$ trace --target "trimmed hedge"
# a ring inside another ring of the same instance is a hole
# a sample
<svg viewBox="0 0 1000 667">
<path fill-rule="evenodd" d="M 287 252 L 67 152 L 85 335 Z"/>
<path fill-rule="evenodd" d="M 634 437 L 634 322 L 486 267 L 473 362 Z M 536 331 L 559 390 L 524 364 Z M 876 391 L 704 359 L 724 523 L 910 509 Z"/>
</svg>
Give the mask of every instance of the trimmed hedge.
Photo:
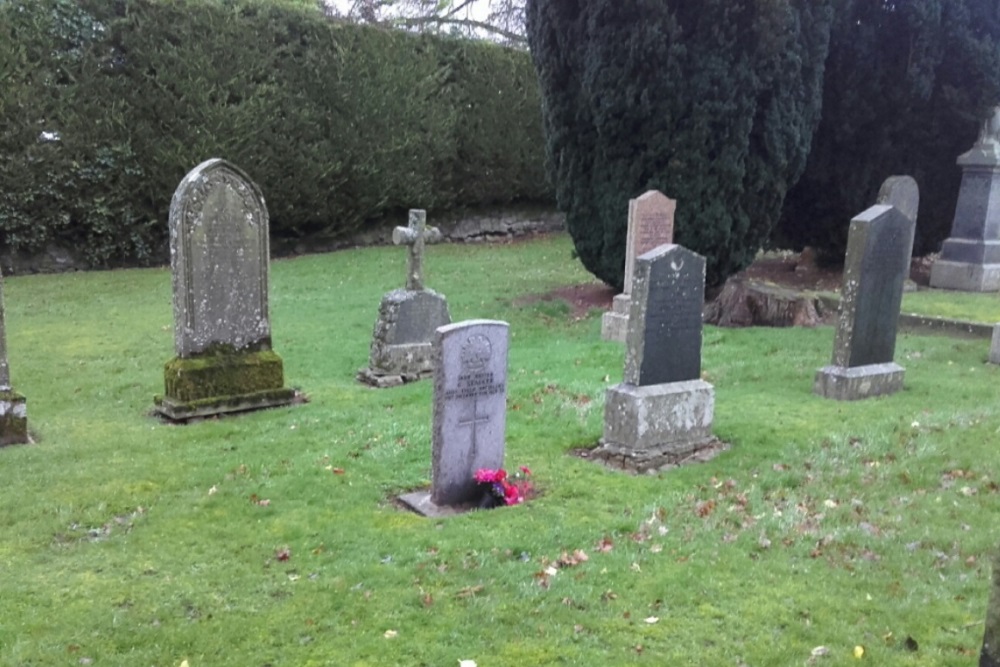
<svg viewBox="0 0 1000 667">
<path fill-rule="evenodd" d="M 298 4 L 240 0 L 0 0 L 0 183 L 0 248 L 32 252 L 51 242 L 78 248 L 93 267 L 157 263 L 166 260 L 167 215 L 173 191 L 186 172 L 208 157 L 224 157 L 247 171 L 262 188 L 269 206 L 272 236 L 287 238 L 310 234 L 344 236 L 412 207 L 440 210 L 552 199 L 545 177 L 537 82 L 529 55 L 493 45 L 331 22 L 318 11 Z"/>
</svg>

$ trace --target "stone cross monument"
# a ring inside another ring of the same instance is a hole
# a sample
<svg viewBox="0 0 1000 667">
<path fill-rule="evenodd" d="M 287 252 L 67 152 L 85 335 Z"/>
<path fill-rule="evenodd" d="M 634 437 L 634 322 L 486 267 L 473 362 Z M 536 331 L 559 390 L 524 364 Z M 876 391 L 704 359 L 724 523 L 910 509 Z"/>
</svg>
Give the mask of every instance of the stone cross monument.
<svg viewBox="0 0 1000 667">
<path fill-rule="evenodd" d="M 437 227 L 427 227 L 425 210 L 409 210 L 409 225 L 396 227 L 393 232 L 393 243 L 408 246 L 407 276 L 405 288 L 393 290 L 383 296 L 374 328 L 368 367 L 360 370 L 357 375 L 358 380 L 379 388 L 389 387 L 429 377 L 434 369 L 432 345 L 435 329 L 451 322 L 445 297 L 425 287 L 423 273 L 425 244 L 438 242 L 443 238 Z"/>
</svg>

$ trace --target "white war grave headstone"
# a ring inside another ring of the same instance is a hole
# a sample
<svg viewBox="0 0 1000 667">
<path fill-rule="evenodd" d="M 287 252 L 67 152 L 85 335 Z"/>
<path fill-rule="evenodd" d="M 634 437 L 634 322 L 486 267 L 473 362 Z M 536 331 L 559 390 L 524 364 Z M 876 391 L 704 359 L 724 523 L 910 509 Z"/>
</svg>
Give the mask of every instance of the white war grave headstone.
<svg viewBox="0 0 1000 667">
<path fill-rule="evenodd" d="M 612 310 L 604 314 L 602 320 L 602 339 L 610 341 L 624 342 L 626 337 L 633 277 L 637 257 L 661 245 L 673 243 L 676 201 L 655 190 L 650 190 L 639 197 L 629 201 L 625 259 L 624 291 L 613 299 Z"/>
<path fill-rule="evenodd" d="M 399 499 L 419 513 L 429 517 L 445 516 L 474 508 L 482 497 L 482 490 L 474 479 L 475 472 L 483 468 L 498 469 L 503 467 L 505 444 L 507 366 L 509 325 L 503 322 L 488 320 L 470 320 L 437 328 L 435 339 L 434 399 L 432 427 L 432 482 L 430 491 L 416 492 L 404 495 Z"/>
<path fill-rule="evenodd" d="M 185 176 L 174 193 L 169 215 L 174 324 L 175 357 L 164 365 L 165 395 L 155 397 L 155 410 L 168 419 L 179 421 L 212 415 L 286 405 L 294 401 L 295 391 L 284 387 L 283 360 L 271 349 L 271 329 L 268 311 L 269 219 L 263 196 L 256 184 L 240 169 L 220 158 L 204 161 Z"/>
</svg>

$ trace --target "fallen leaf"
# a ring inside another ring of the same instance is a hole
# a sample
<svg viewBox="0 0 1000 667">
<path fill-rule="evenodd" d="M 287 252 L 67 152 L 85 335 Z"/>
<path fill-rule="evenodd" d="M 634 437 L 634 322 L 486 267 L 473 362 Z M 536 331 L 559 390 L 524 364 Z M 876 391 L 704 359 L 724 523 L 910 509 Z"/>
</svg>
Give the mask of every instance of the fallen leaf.
<svg viewBox="0 0 1000 667">
<path fill-rule="evenodd" d="M 651 616 L 644 619 L 644 622 L 648 624 L 654 624 L 658 622 L 660 618 L 653 616 Z"/>
<path fill-rule="evenodd" d="M 385 631 L 384 636 L 387 639 L 392 639 L 398 636 L 398 632 L 395 630 L 390 629 L 390 630 Z"/>
<path fill-rule="evenodd" d="M 603 537 L 595 547 L 597 551 L 602 552 L 607 552 L 613 550 L 613 541 L 608 537 Z"/>
<path fill-rule="evenodd" d="M 291 552 L 288 547 L 284 547 L 279 549 L 275 553 L 275 559 L 279 561 L 285 561 L 289 560 L 291 556 Z"/>
<path fill-rule="evenodd" d="M 477 667 L 477 663 L 473 660 L 463 660 L 459 659 L 459 667 Z"/>
<path fill-rule="evenodd" d="M 332 468 L 332 472 L 335 474 L 339 475 L 343 475 L 346 471 L 342 468 L 336 467 L 338 468 Z"/>
<path fill-rule="evenodd" d="M 907 636 L 903 644 L 904 648 L 908 651 L 913 652 L 917 651 L 919 647 L 917 641 L 910 636 Z"/>
<path fill-rule="evenodd" d="M 829 649 L 824 646 L 818 646 L 811 650 L 811 657 L 819 657 L 827 655 L 829 653 Z"/>
<path fill-rule="evenodd" d="M 187 660 L 185 659 L 180 663 L 179 667 L 189 667 L 189 664 Z"/>
<path fill-rule="evenodd" d="M 856 659 L 860 659 L 864 657 L 865 653 L 865 649 L 862 645 L 858 645 L 854 647 L 853 654 Z"/>
<path fill-rule="evenodd" d="M 208 491 L 208 495 L 213 495 L 217 493 L 217 486 L 213 485 Z"/>
</svg>

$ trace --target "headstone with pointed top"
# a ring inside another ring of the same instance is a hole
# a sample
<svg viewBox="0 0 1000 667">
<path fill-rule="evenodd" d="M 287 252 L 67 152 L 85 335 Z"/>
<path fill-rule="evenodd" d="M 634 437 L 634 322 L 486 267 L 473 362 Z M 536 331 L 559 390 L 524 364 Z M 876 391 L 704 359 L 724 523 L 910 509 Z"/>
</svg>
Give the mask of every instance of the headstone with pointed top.
<svg viewBox="0 0 1000 667">
<path fill-rule="evenodd" d="M 625 342 L 627 332 L 633 276 L 637 257 L 661 245 L 673 243 L 674 217 L 676 206 L 676 201 L 655 190 L 650 190 L 639 197 L 629 201 L 625 259 L 624 292 L 614 297 L 611 311 L 605 313 L 602 319 L 602 339 L 612 341 Z"/>
<path fill-rule="evenodd" d="M 407 278 L 405 288 L 391 291 L 383 296 L 374 328 L 369 358 L 369 366 L 358 372 L 357 379 L 376 387 L 390 387 L 428 377 L 433 373 L 434 365 L 432 343 L 435 329 L 451 322 L 446 300 L 444 296 L 424 286 L 423 269 L 425 244 L 440 242 L 442 236 L 438 228 L 426 226 L 426 211 L 414 209 L 409 211 L 409 226 L 395 228 L 393 234 L 394 244 L 408 246 Z"/>
<path fill-rule="evenodd" d="M 991 117 L 984 122 L 979 138 L 973 147 L 956 160 L 962 169 L 962 177 L 950 237 L 944 241 L 939 257 L 931 267 L 930 287 L 973 292 L 989 292 L 1000 291 L 1000 107 L 995 107 Z"/>
<path fill-rule="evenodd" d="M 434 375 L 434 399 L 432 429 L 432 485 L 429 492 L 415 492 L 399 498 L 416 511 L 427 516 L 443 516 L 474 507 L 483 494 L 472 476 L 481 468 L 497 469 L 503 467 L 505 443 L 507 365 L 509 326 L 506 322 L 486 320 L 470 320 L 437 328 L 434 343 L 436 365 Z"/>
<path fill-rule="evenodd" d="M 702 309 L 704 301 L 705 261 L 703 257 L 679 245 L 667 244 L 654 249 L 637 258 L 632 289 L 626 348 L 624 381 L 606 391 L 604 433 L 598 455 L 605 459 L 613 456 L 628 459 L 627 468 L 646 469 L 675 460 L 694 451 L 712 439 L 711 429 L 714 411 L 714 388 L 701 378 Z"/>
<path fill-rule="evenodd" d="M 295 399 L 295 391 L 284 386 L 283 361 L 271 348 L 271 331 L 268 307 L 269 247 L 267 210 L 261 191 L 243 171 L 224 160 L 216 158 L 201 163 L 185 176 L 174 193 L 169 216 L 174 320 L 175 357 L 165 365 L 165 395 L 155 397 L 155 411 L 169 419 L 179 421 L 220 414 L 287 405 Z"/>
<path fill-rule="evenodd" d="M 0 275 L 0 446 L 26 443 L 30 442 L 27 426 L 26 398 L 13 390 L 11 385 L 6 342 L 6 315 L 3 297 L 3 279 Z"/>
<path fill-rule="evenodd" d="M 853 400 L 894 393 L 903 387 L 904 369 L 894 362 L 897 326 L 902 299 L 904 279 L 909 270 L 915 223 L 894 206 L 875 205 L 855 217 L 850 224 L 839 315 L 834 344 L 832 363 L 816 372 L 814 394 L 838 400 Z"/>
</svg>

